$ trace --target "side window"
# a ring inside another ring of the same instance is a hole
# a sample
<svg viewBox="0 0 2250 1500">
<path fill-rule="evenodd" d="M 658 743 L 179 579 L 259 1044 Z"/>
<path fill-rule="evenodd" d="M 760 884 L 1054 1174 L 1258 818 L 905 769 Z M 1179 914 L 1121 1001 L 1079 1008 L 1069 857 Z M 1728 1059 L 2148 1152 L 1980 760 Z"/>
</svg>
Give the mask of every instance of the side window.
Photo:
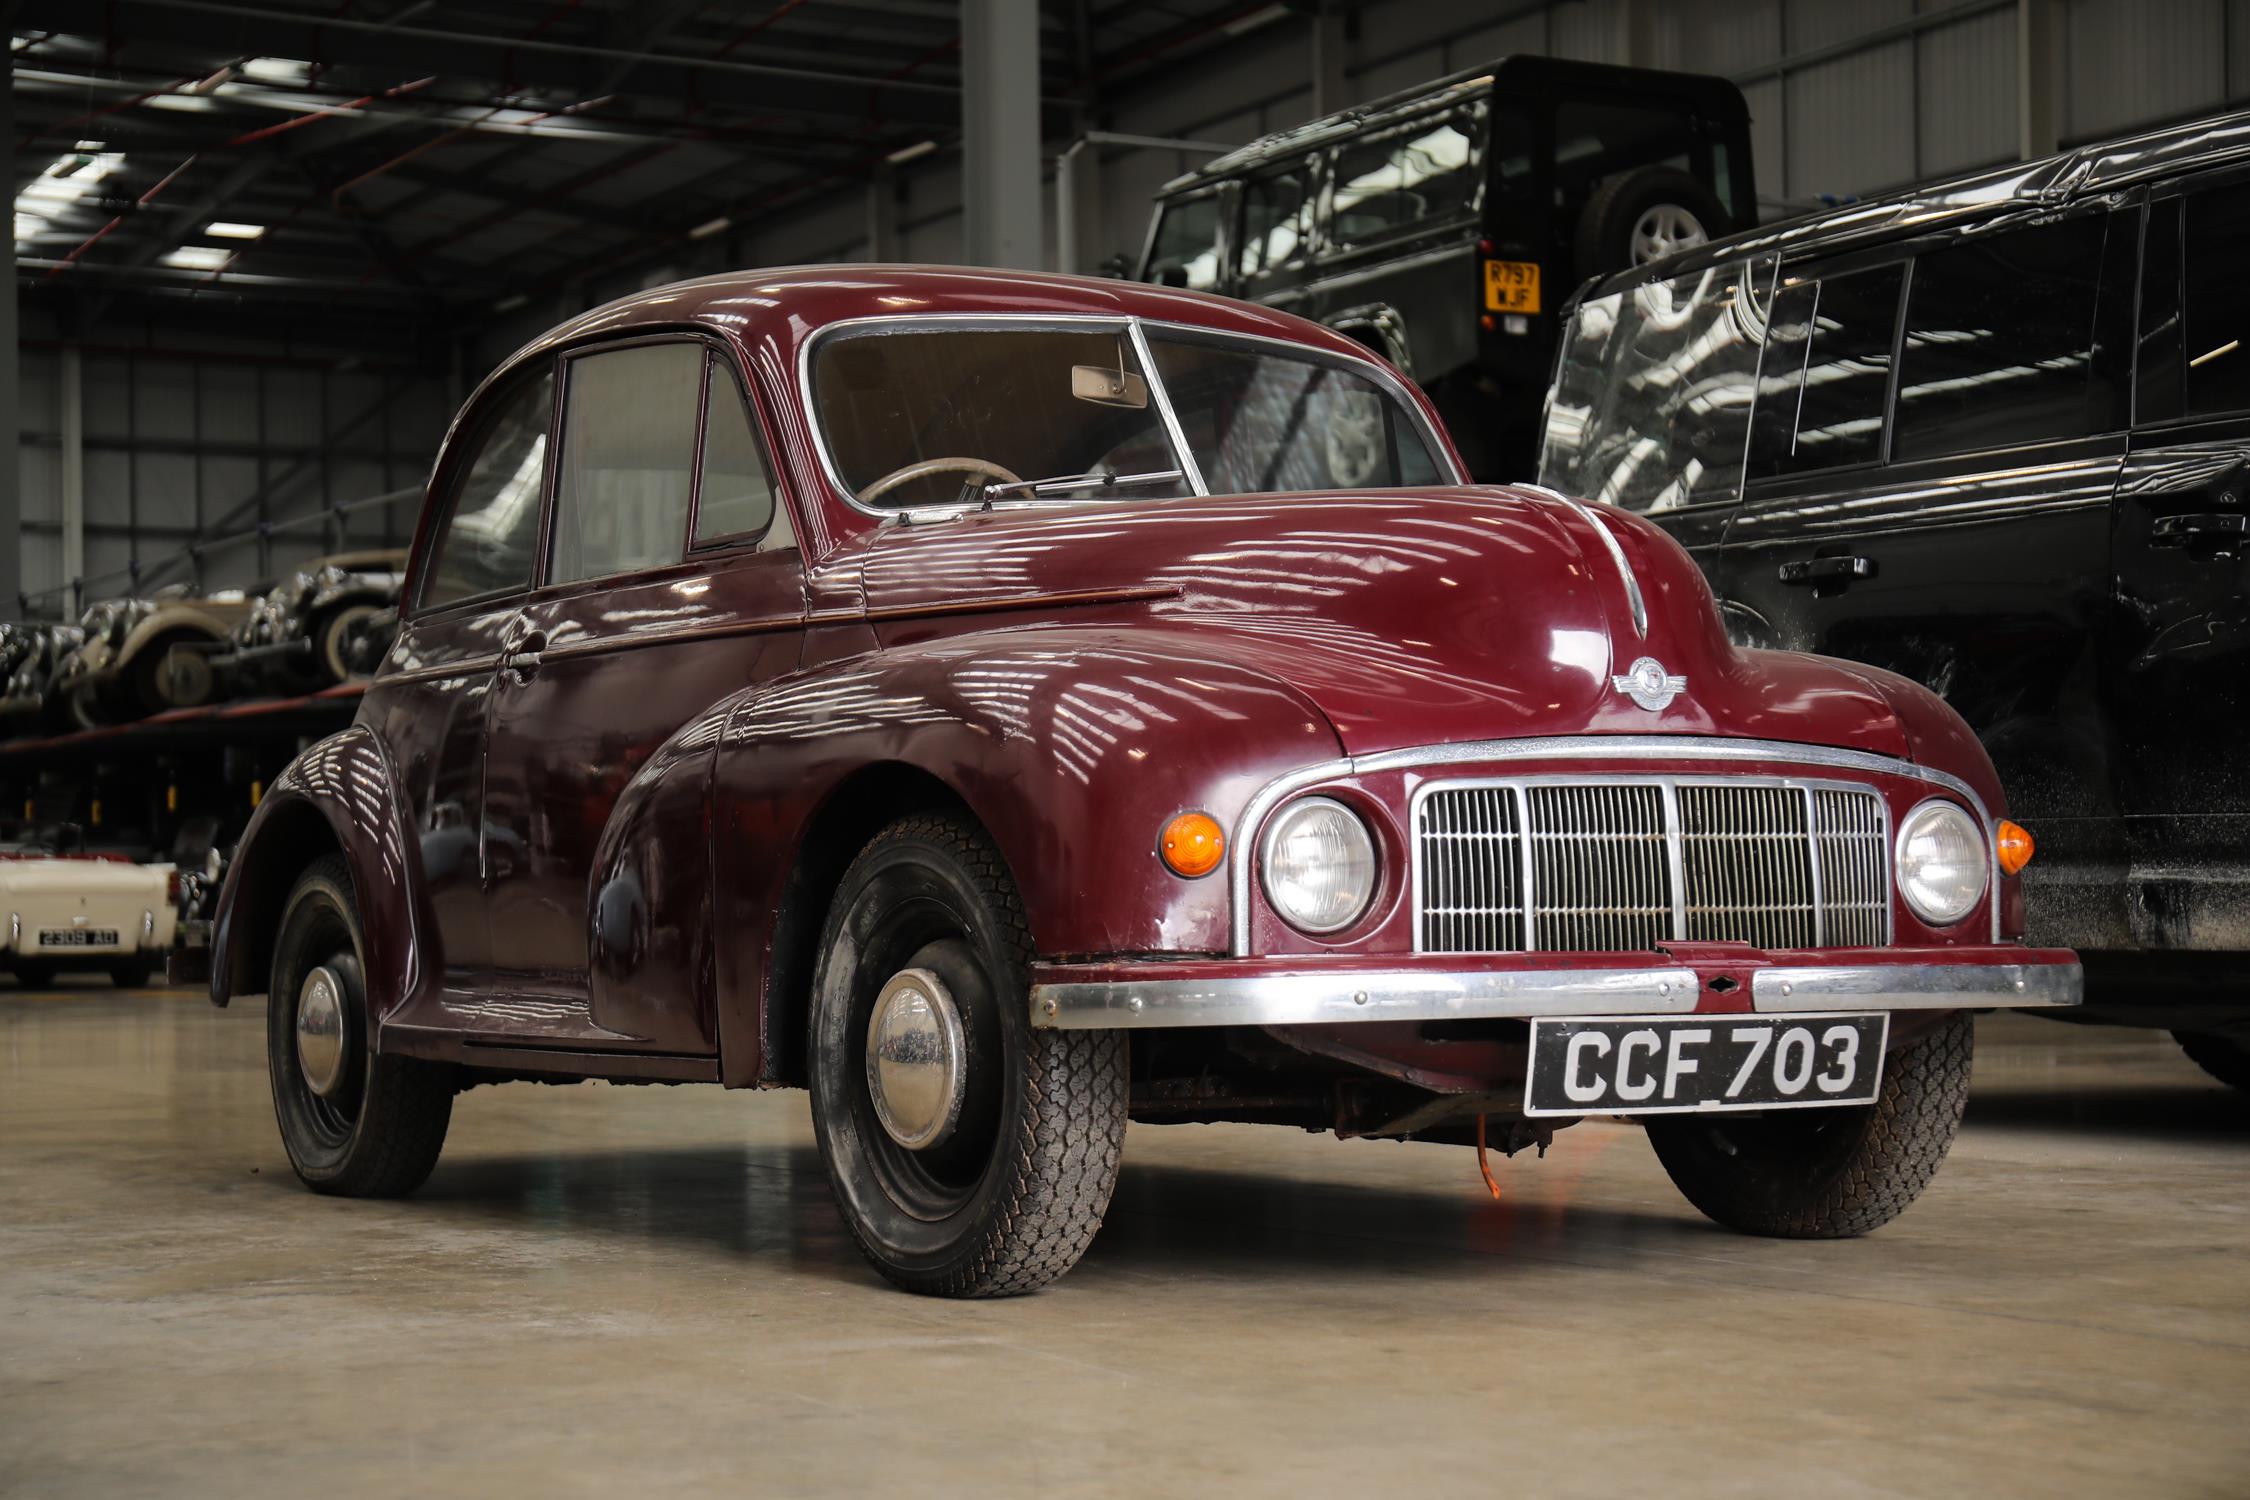
<svg viewBox="0 0 2250 1500">
<path fill-rule="evenodd" d="M 1903 270 L 1898 264 L 1814 280 L 1785 281 L 1773 304 L 1752 425 L 1749 477 L 1762 478 L 1880 460 Z"/>
<path fill-rule="evenodd" d="M 1909 288 L 1892 457 L 1910 459 L 2116 430 L 2122 423 L 2121 390 L 2111 382 L 2108 362 L 2096 381 L 2096 324 L 2107 215 L 2085 215 L 1981 238 L 1963 239 L 1918 259 Z"/>
<path fill-rule="evenodd" d="M 1174 203 L 1162 208 L 1143 279 L 1158 284 L 1207 291 L 1217 285 L 1219 268 L 1218 235 L 1220 199 L 1217 193 L 1209 193 Z"/>
<path fill-rule="evenodd" d="M 727 364 L 715 353 L 709 356 L 709 377 L 706 383 L 706 424 L 699 478 L 695 542 L 700 543 L 722 538 L 759 536 L 767 531 L 776 514 L 775 485 L 742 392 Z"/>
<path fill-rule="evenodd" d="M 487 425 L 457 483 L 436 537 L 420 599 L 422 608 L 434 608 L 481 595 L 524 590 L 530 586 L 536 549 L 554 383 L 550 368 L 508 396 Z"/>
<path fill-rule="evenodd" d="M 583 355 L 568 361 L 549 582 L 565 582 L 664 565 L 684 556 L 704 351 L 702 345 L 682 340 Z"/>
<path fill-rule="evenodd" d="M 2243 247 L 2250 242 L 2250 183 L 2200 192 L 2186 198 L 2182 231 L 2182 285 L 2186 415 L 2200 417 L 2250 410 L 2250 284 L 2245 283 L 2242 268 Z"/>
<path fill-rule="evenodd" d="M 1310 228 L 1309 163 L 1254 179 L 1245 184 L 1242 203 L 1241 275 L 1257 276 L 1285 264 L 1303 253 Z"/>
<path fill-rule="evenodd" d="M 1341 244 L 1377 238 L 1424 221 L 1448 217 L 1467 208 L 1477 183 L 1476 164 L 1483 112 L 1477 108 L 1429 118 L 1394 132 L 1342 148 L 1337 157 L 1329 208 L 1332 238 Z"/>
<path fill-rule="evenodd" d="M 2180 255 L 2183 199 L 2158 200 L 2150 206 L 2144 239 L 2136 368 L 2135 421 L 2140 423 L 2161 422 L 2182 415 L 2185 363 L 2182 341 Z"/>
</svg>

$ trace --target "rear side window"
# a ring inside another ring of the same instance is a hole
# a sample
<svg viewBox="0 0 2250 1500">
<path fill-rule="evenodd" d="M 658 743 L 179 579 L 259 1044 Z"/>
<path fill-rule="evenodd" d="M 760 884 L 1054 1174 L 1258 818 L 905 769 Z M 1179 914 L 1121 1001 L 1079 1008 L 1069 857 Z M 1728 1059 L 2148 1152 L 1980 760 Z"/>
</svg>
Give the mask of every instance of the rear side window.
<svg viewBox="0 0 2250 1500">
<path fill-rule="evenodd" d="M 1892 454 L 1902 460 L 2102 432 L 2122 425 L 2122 394 L 2106 364 L 2098 380 L 2094 353 L 2107 215 L 2092 215 L 1960 242 L 1923 255 L 1915 265 L 1908 300 Z"/>
<path fill-rule="evenodd" d="M 1301 166 L 1246 182 L 1243 193 L 1241 271 L 1244 276 L 1256 276 L 1293 260 L 1305 252 L 1310 227 L 1309 167 Z"/>
<path fill-rule="evenodd" d="M 483 432 L 458 482 L 436 539 L 421 597 L 422 608 L 435 608 L 468 598 L 529 589 L 536 551 L 547 446 L 553 403 L 553 377 L 550 369 L 507 396 Z"/>
<path fill-rule="evenodd" d="M 1453 216 L 1469 207 L 1477 181 L 1476 164 L 1483 111 L 1479 108 L 1423 120 L 1393 133 L 1342 148 L 1336 160 L 1330 212 L 1332 238 L 1345 244 L 1376 238 L 1425 221 Z"/>
<path fill-rule="evenodd" d="M 684 555 L 705 349 L 697 343 L 680 341 L 589 354 L 569 361 L 549 582 L 565 582 L 648 568 L 678 561 Z"/>
<path fill-rule="evenodd" d="M 1788 281 L 1774 299 L 1752 427 L 1749 472 L 1754 479 L 1878 461 L 1883 455 L 1883 431 L 1903 275 L 1902 266 L 1890 265 L 1822 279 Z"/>
<path fill-rule="evenodd" d="M 2186 198 L 2182 239 L 2185 408 L 2188 416 L 2206 416 L 2250 410 L 2250 282 L 2243 274 L 2243 248 L 2250 243 L 2250 183 L 2197 193 Z"/>
</svg>

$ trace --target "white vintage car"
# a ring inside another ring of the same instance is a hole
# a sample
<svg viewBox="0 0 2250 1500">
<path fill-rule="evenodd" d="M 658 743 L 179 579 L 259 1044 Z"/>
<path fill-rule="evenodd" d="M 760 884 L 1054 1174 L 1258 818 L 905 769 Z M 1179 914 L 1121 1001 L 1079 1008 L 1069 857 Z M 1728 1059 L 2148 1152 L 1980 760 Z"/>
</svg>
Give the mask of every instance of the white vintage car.
<svg viewBox="0 0 2250 1500">
<path fill-rule="evenodd" d="M 101 856 L 78 855 L 0 856 L 0 961 L 12 970 L 20 988 L 44 987 L 63 970 L 104 970 L 121 988 L 143 985 L 161 968 L 176 933 L 176 867 L 170 863 L 141 865 Z"/>
</svg>

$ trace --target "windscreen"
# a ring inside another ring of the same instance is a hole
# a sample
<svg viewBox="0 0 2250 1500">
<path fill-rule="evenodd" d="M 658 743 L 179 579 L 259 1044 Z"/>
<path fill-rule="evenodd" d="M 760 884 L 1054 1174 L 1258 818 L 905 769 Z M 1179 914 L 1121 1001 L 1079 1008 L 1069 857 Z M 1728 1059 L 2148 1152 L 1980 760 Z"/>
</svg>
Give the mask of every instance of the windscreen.
<svg viewBox="0 0 2250 1500">
<path fill-rule="evenodd" d="M 975 328 L 933 322 L 827 339 L 813 355 L 813 403 L 829 456 L 843 484 L 860 503 L 884 508 L 1091 498 L 1154 499 L 1194 494 L 1188 464 L 1173 445 L 1159 404 L 1167 395 L 1207 489 L 1213 493 L 1263 493 L 1449 482 L 1449 471 L 1404 402 L 1368 377 L 1342 364 L 1292 356 L 1286 348 L 1150 333 L 1157 370 L 1145 369 L 1127 329 Z"/>
<path fill-rule="evenodd" d="M 1540 467 L 1540 482 L 1563 492 L 1647 513 L 1732 497 L 1741 482 L 1747 433 L 1766 327 L 1773 261 L 1763 259 L 1721 266 L 1585 300 L 1569 326 L 1549 403 Z"/>
</svg>

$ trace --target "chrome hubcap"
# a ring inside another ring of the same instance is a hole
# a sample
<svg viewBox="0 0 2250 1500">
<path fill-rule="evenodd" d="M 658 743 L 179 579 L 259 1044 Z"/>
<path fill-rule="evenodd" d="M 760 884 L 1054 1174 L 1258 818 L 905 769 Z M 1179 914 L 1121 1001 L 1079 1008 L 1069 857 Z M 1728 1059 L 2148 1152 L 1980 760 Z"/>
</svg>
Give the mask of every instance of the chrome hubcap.
<svg viewBox="0 0 2250 1500">
<path fill-rule="evenodd" d="M 959 1009 L 941 980 L 929 969 L 908 968 L 891 977 L 877 997 L 870 1020 L 867 1047 L 868 1086 L 878 1121 L 895 1142 L 910 1150 L 924 1150 L 945 1140 L 959 1119 L 964 1093 L 966 1045 Z"/>
<path fill-rule="evenodd" d="M 334 970 L 322 965 L 308 972 L 299 991 L 296 1014 L 296 1036 L 298 1059 L 306 1083 L 317 1096 L 331 1097 L 339 1090 L 345 1070 L 344 1005 L 342 981 Z"/>
<path fill-rule="evenodd" d="M 1696 215 L 1678 204 L 1656 204 L 1646 211 L 1636 223 L 1632 234 L 1631 249 L 1634 265 L 1643 264 L 1676 251 L 1704 243 L 1709 235 Z"/>
</svg>

